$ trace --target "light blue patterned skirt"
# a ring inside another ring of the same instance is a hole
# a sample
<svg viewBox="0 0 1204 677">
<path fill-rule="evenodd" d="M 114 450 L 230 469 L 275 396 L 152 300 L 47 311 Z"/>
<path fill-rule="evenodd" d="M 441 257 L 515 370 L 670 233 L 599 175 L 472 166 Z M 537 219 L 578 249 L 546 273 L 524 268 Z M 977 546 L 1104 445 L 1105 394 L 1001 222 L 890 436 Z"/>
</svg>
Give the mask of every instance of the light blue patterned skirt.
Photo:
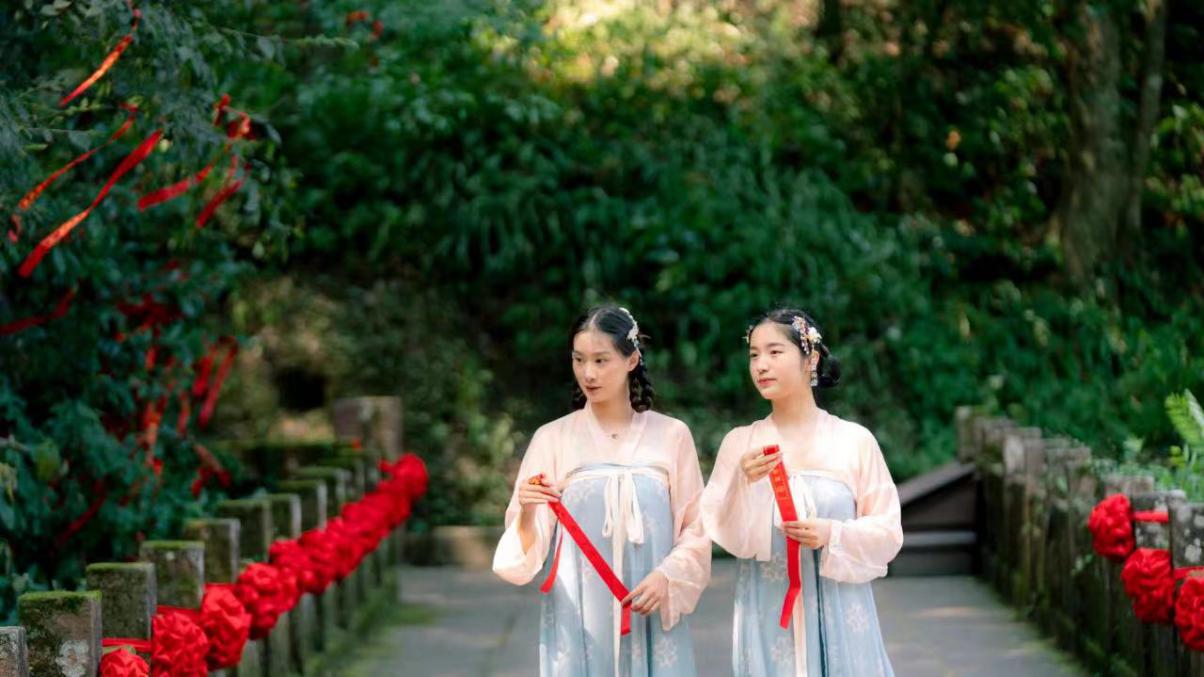
<svg viewBox="0 0 1204 677">
<path fill-rule="evenodd" d="M 618 639 L 618 608 L 615 598 L 569 536 L 565 533 L 554 587 L 543 599 L 540 632 L 540 672 L 545 677 L 672 677 L 696 675 L 690 632 L 685 618 L 669 631 L 662 630 L 658 611 L 647 617 L 633 612 L 630 633 Z M 657 467 L 592 464 L 574 470 L 562 495 L 562 503 L 625 585 L 631 590 L 662 561 L 674 547 L 674 523 L 665 471 Z M 539 582 L 547 577 L 562 530 L 558 525 Z M 615 568 L 616 559 L 621 560 L 621 567 Z"/>
<path fill-rule="evenodd" d="M 893 673 L 882 638 L 870 583 L 841 583 L 819 576 L 821 551 L 801 547 L 802 598 L 806 645 L 806 673 L 808 677 L 890 677 Z M 736 675 L 756 677 L 792 677 L 796 674 L 793 629 L 782 629 L 779 624 L 781 608 L 788 585 L 786 566 L 786 540 L 780 529 L 774 527 L 772 558 L 769 562 L 741 559 L 737 583 L 733 640 L 733 665 Z M 856 517 L 854 496 L 845 484 L 831 478 L 795 473 L 790 478 L 792 492 L 796 497 L 807 490 L 815 501 L 816 516 L 837 520 L 847 520 Z"/>
</svg>

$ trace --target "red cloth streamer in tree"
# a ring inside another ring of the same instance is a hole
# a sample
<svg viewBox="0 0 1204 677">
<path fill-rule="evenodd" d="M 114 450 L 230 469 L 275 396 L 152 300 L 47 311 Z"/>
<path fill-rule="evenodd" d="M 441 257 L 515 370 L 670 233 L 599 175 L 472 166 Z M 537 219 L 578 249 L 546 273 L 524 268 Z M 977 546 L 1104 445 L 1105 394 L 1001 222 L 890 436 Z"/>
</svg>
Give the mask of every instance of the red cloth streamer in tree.
<svg viewBox="0 0 1204 677">
<path fill-rule="evenodd" d="M 249 166 L 243 162 L 243 175 L 236 180 L 232 180 L 238 169 L 239 159 L 236 155 L 231 160 L 231 164 L 227 171 L 227 183 L 205 206 L 198 215 L 196 221 L 196 228 L 203 228 L 220 205 L 232 196 L 244 183 Z"/>
<path fill-rule="evenodd" d="M 554 501 L 547 504 L 556 516 L 562 528 L 573 540 L 616 599 L 621 602 L 631 593 L 589 539 L 576 521 L 560 502 Z M 563 532 L 548 575 L 540 590 L 546 594 L 551 591 L 557 572 L 560 552 L 563 541 Z M 629 601 L 621 606 L 620 635 L 630 634 L 631 609 Z M 543 483 L 543 474 L 531 479 L 531 483 Z"/>
<path fill-rule="evenodd" d="M 1175 591 L 1175 581 L 1172 575 L 1171 556 L 1167 550 L 1150 548 L 1138 548 L 1128 558 L 1121 572 L 1121 577 L 1126 594 L 1130 598 L 1135 616 L 1144 623 L 1170 623 Z"/>
<path fill-rule="evenodd" d="M 209 640 L 199 624 L 195 610 L 161 606 L 152 621 L 151 663 L 155 674 L 171 675 L 175 677 L 208 677 L 206 659 L 209 649 Z"/>
<path fill-rule="evenodd" d="M 180 181 L 141 197 L 138 202 L 138 210 L 145 210 L 152 206 L 166 202 L 183 194 L 193 187 L 200 185 L 208 175 L 214 166 L 214 162 L 211 162 L 200 171 Z"/>
<path fill-rule="evenodd" d="M 1093 509 L 1088 520 L 1088 527 L 1093 535 L 1093 547 L 1098 554 L 1116 562 L 1123 562 L 1135 548 L 1135 543 L 1132 526 L 1132 514 L 1130 500 L 1123 494 L 1112 494 L 1101 501 Z"/>
<path fill-rule="evenodd" d="M 207 426 L 214 412 L 223 382 L 227 376 L 239 349 L 237 343 L 233 338 L 225 337 L 218 341 L 215 347 L 222 345 L 227 346 L 227 353 L 222 362 L 213 383 L 207 387 L 206 399 L 198 417 L 198 426 L 203 428 Z"/>
<path fill-rule="evenodd" d="M 100 661 L 99 672 L 100 677 L 149 677 L 150 673 L 149 667 L 145 660 L 126 647 L 104 654 Z"/>
<path fill-rule="evenodd" d="M 17 212 L 26 211 L 37 201 L 43 192 L 47 189 L 60 177 L 99 151 L 119 139 L 132 128 L 138 109 L 135 105 L 124 103 L 119 106 L 128 113 L 126 119 L 106 142 L 81 154 L 62 167 L 58 169 L 31 190 L 18 202 Z M 21 220 L 18 214 L 14 213 L 11 217 L 15 229 L 9 231 L 9 240 L 15 243 L 21 230 Z"/>
<path fill-rule="evenodd" d="M 0 326 L 0 336 L 11 335 L 62 317 L 68 312 L 76 293 L 75 289 L 70 289 L 60 299 L 51 313 L 23 318 Z"/>
<path fill-rule="evenodd" d="M 246 112 L 235 111 L 238 117 L 226 127 L 227 138 L 218 157 L 196 173 L 182 180 L 143 196 L 138 202 L 139 210 L 145 210 L 152 206 L 169 201 L 185 193 L 205 180 L 220 158 L 230 151 L 232 141 L 250 136 L 251 126 L 250 116 Z M 223 114 L 230 102 L 229 94 L 225 94 L 215 105 L 214 125 L 221 125 Z M 233 158 L 232 165 L 237 166 L 237 158 Z"/>
<path fill-rule="evenodd" d="M 793 608 L 801 592 L 802 584 L 801 578 L 800 543 L 787 537 L 787 570 L 789 582 L 780 617 L 780 627 L 789 628 Z M 783 522 L 799 520 L 796 510 L 782 463 L 777 463 L 769 473 L 769 478 Z M 764 455 L 777 453 L 780 448 L 776 445 L 771 445 L 764 448 Z"/>
<path fill-rule="evenodd" d="M 86 209 L 67 220 L 42 240 L 22 263 L 17 271 L 23 277 L 29 277 L 40 262 L 49 251 L 58 244 L 102 202 L 112 188 L 121 177 L 147 157 L 163 134 L 163 129 L 155 131 L 124 159 L 113 173 L 91 204 Z"/>
<path fill-rule="evenodd" d="M 92 492 L 95 497 L 85 512 L 71 522 L 64 531 L 56 536 L 56 547 L 61 550 L 68 541 L 89 522 L 95 517 L 106 499 L 107 493 L 107 487 L 100 479 L 93 482 Z"/>
<path fill-rule="evenodd" d="M 1184 578 L 1182 586 L 1179 588 L 1174 611 L 1174 621 L 1182 643 L 1194 651 L 1204 652 L 1204 577 L 1186 575 L 1188 570 L 1200 570 L 1201 566 L 1175 570 L 1177 576 Z M 1180 575 L 1181 570 L 1185 573 Z"/>
<path fill-rule="evenodd" d="M 120 40 L 118 44 L 110 52 L 95 71 L 71 92 L 60 100 L 60 106 L 64 106 L 88 89 L 106 73 L 116 62 L 132 42 L 134 34 L 138 27 L 141 16 L 140 10 L 134 7 L 131 0 L 125 1 L 132 14 L 130 32 Z"/>
<path fill-rule="evenodd" d="M 291 609 L 296 602 L 297 592 L 295 578 L 290 571 L 269 564 L 253 563 L 240 574 L 235 585 L 235 592 L 251 616 L 251 624 L 250 637 L 257 640 L 266 637 L 275 625 L 280 615 Z"/>
<path fill-rule="evenodd" d="M 250 635 L 252 618 L 236 594 L 232 584 L 207 584 L 199 613 L 199 623 L 209 641 L 209 646 L 206 660 L 209 670 L 219 670 L 236 666 L 241 659 L 244 647 Z"/>
</svg>

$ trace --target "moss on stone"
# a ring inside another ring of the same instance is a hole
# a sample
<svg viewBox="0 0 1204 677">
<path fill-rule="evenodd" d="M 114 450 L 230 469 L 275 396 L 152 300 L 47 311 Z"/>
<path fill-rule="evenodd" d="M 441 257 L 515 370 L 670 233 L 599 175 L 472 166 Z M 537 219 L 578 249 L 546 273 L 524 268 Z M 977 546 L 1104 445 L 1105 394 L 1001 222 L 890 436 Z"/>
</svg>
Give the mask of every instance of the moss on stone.
<svg viewBox="0 0 1204 677">
<path fill-rule="evenodd" d="M 143 550 L 151 549 L 156 550 L 204 550 L 204 544 L 202 541 L 192 540 L 156 540 L 152 541 L 145 541 L 142 545 Z"/>
</svg>

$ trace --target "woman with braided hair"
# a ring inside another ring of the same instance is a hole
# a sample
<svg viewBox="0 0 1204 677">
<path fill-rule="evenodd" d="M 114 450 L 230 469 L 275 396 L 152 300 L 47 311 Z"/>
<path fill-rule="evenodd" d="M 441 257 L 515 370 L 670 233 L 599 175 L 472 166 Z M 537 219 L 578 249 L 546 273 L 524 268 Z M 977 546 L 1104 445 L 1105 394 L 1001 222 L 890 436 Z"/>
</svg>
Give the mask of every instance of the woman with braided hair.
<svg viewBox="0 0 1204 677">
<path fill-rule="evenodd" d="M 592 309 L 576 321 L 571 331 L 571 356 L 575 382 L 572 413 L 539 427 L 526 450 L 505 519 L 506 528 L 495 553 L 492 569 L 505 580 L 522 586 L 540 575 L 545 593 L 540 631 L 540 673 L 547 677 L 596 675 L 677 677 L 696 674 L 687 617 L 709 581 L 711 547 L 700 522 L 699 502 L 704 485 L 691 433 L 683 422 L 651 410 L 654 394 L 642 355 L 642 337 L 634 317 L 625 308 L 609 305 Z M 576 542 L 583 535 L 604 562 L 600 567 Z M 610 572 L 629 593 L 620 599 L 605 581 Z M 564 509 L 571 521 L 556 516 Z"/>
<path fill-rule="evenodd" d="M 814 320 L 801 310 L 777 309 L 757 319 L 747 333 L 750 375 L 760 395 L 771 402 L 773 412 L 764 419 L 731 430 L 723 441 L 701 503 L 706 534 L 740 560 L 734 618 L 733 667 L 736 675 L 762 677 L 894 674 L 880 632 L 870 581 L 883 575 L 903 544 L 898 494 L 874 436 L 861 425 L 833 416 L 817 406 L 812 389 L 837 386 L 841 371 Z"/>
</svg>

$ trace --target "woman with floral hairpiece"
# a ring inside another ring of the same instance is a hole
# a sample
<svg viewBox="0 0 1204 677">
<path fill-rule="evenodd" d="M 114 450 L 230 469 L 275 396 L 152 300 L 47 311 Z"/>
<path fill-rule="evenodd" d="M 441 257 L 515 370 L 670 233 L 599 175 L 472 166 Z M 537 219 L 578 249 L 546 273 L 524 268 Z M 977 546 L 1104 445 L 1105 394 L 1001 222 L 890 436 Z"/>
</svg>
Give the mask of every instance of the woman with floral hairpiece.
<svg viewBox="0 0 1204 677">
<path fill-rule="evenodd" d="M 812 388 L 836 386 L 840 377 L 839 364 L 830 352 L 815 321 L 800 310 L 780 309 L 763 314 L 748 330 L 749 372 L 760 395 L 771 402 L 772 412 L 767 418 L 731 430 L 723 441 L 701 503 L 707 536 L 741 560 L 737 579 L 733 657 L 734 674 L 745 676 L 893 675 L 880 631 L 870 581 L 883 575 L 903 544 L 898 494 L 874 436 L 862 426 L 830 414 L 817 406 Z M 793 519 L 782 520 L 783 510 L 796 512 Z"/>
<path fill-rule="evenodd" d="M 506 528 L 495 553 L 492 569 L 505 580 L 522 586 L 539 576 L 545 581 L 540 630 L 540 673 L 547 677 L 596 675 L 677 677 L 696 674 L 691 639 L 685 616 L 692 612 L 709 579 L 711 546 L 704 533 L 698 512 L 703 482 L 691 433 L 684 423 L 651 410 L 653 392 L 641 350 L 641 333 L 633 315 L 623 307 L 601 306 L 580 317 L 571 330 L 574 412 L 538 428 L 523 458 L 505 520 Z M 603 574 L 574 542 L 583 533 L 611 571 L 630 591 L 619 600 L 604 582 Z M 570 522 L 556 519 L 550 504 L 557 503 L 580 528 L 576 534 Z M 631 631 L 620 631 L 626 617 Z"/>
</svg>

